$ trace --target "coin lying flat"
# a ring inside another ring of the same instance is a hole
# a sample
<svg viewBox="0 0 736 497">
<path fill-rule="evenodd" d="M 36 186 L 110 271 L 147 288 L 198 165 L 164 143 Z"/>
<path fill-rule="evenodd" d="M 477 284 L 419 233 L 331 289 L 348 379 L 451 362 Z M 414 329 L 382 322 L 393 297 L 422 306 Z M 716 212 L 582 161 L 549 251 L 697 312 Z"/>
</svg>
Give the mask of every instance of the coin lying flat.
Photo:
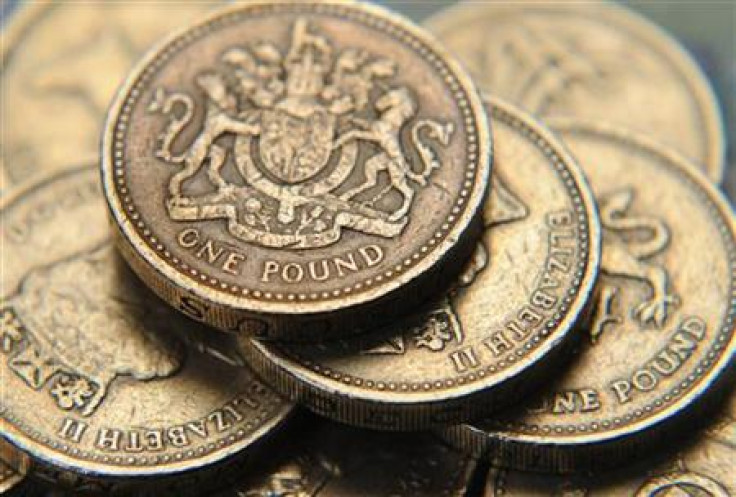
<svg viewBox="0 0 736 497">
<path fill-rule="evenodd" d="M 303 437 L 292 437 L 272 452 L 272 456 L 245 474 L 242 479 L 229 490 L 221 493 L 216 497 L 266 496 L 339 497 L 387 496 L 418 497 L 432 496 L 443 497 L 463 497 L 467 495 L 476 467 L 475 462 L 469 457 L 453 450 L 428 434 L 404 434 L 371 432 L 323 421 L 312 420 L 304 429 Z"/>
<path fill-rule="evenodd" d="M 278 2 L 247 4 L 228 9 L 184 31 L 157 49 L 134 71 L 113 105 L 105 134 L 103 172 L 106 193 L 127 259 L 142 278 L 177 308 L 216 327 L 272 335 L 291 333 L 298 339 L 357 332 L 370 321 L 389 320 L 387 314 L 406 312 L 394 299 L 434 290 L 442 272 L 471 252 L 490 170 L 488 130 L 480 99 L 469 79 L 435 42 L 407 22 L 377 8 L 353 3 Z M 299 330 L 278 324 L 301 319 Z"/>
<path fill-rule="evenodd" d="M 487 451 L 507 465 L 562 471 L 594 468 L 621 462 L 638 454 L 647 442 L 658 442 L 682 420 L 706 407 L 733 360 L 735 345 L 733 320 L 736 308 L 733 292 L 736 269 L 735 225 L 732 210 L 719 192 L 689 162 L 649 141 L 607 126 L 570 120 L 554 120 L 549 123 L 568 145 L 587 174 L 597 198 L 604 233 L 597 307 L 581 350 L 570 368 L 540 395 L 502 417 L 453 428 L 446 434 L 455 442 L 476 451 Z"/>
<path fill-rule="evenodd" d="M 0 80 L 3 89 L 2 122 L 14 124 L 5 127 L 0 140 L 0 189 L 4 189 L 42 174 L 99 162 L 99 139 L 105 113 L 118 85 L 138 57 L 163 35 L 203 14 L 215 4 L 211 2 L 99 2 L 23 2 L 3 28 L 2 58 L 3 68 Z"/>
<path fill-rule="evenodd" d="M 425 24 L 462 59 L 482 89 L 501 96 L 543 118 L 561 115 L 615 123 L 654 136 L 660 141 L 675 147 L 703 166 L 711 180 L 721 181 L 723 175 L 725 147 L 724 129 L 717 101 L 707 80 L 696 63 L 677 42 L 659 28 L 625 8 L 606 2 L 486 2 L 481 4 L 468 2 L 439 13 Z"/>
<path fill-rule="evenodd" d="M 2 272 L 0 378 L 4 387 L 0 405 L 1 435 L 39 461 L 41 474 L 80 486 L 76 489 L 98 488 L 112 494 L 141 482 L 140 477 L 161 477 L 174 474 L 183 481 L 178 496 L 190 490 L 187 472 L 210 469 L 251 447 L 282 424 L 293 407 L 255 379 L 249 369 L 234 367 L 183 347 L 181 335 L 190 327 L 197 326 L 158 300 L 133 276 L 113 248 L 96 167 L 67 172 L 33 185 L 3 200 L 0 218 L 2 225 Z"/>
<path fill-rule="evenodd" d="M 516 400 L 522 390 L 546 372 L 560 355 L 588 301 L 598 268 L 599 236 L 598 221 L 590 191 L 577 166 L 553 137 L 533 119 L 503 102 L 488 100 L 487 109 L 494 126 L 496 163 L 492 193 L 485 215 L 487 228 L 472 260 L 452 293 L 410 318 L 383 330 L 358 337 L 312 344 L 301 344 L 238 338 L 245 357 L 275 388 L 319 413 L 348 423 L 384 429 L 411 429 L 473 418 Z"/>
<path fill-rule="evenodd" d="M 733 465 L 736 460 L 736 396 L 732 396 L 731 403 L 719 419 L 693 442 L 689 441 L 664 461 L 654 459 L 638 461 L 635 466 L 608 474 L 559 476 L 494 468 L 489 472 L 484 495 L 488 497 L 506 496 L 511 497 L 531 497 L 556 495 L 598 497 L 616 497 L 620 496 L 647 497 L 683 496 L 726 497 L 736 495 L 736 480 L 733 475 Z"/>
<path fill-rule="evenodd" d="M 17 488 L 25 481 L 30 465 L 30 460 L 27 455 L 20 451 L 0 437 L 0 495 L 4 494 L 12 489 Z"/>
</svg>

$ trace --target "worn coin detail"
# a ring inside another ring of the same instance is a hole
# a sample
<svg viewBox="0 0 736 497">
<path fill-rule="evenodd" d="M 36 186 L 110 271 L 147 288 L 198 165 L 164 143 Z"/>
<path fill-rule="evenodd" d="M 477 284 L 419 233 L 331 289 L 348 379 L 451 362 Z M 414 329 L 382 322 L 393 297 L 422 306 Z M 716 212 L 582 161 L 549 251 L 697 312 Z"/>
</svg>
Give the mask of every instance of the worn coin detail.
<svg viewBox="0 0 736 497">
<path fill-rule="evenodd" d="M 477 464 L 468 456 L 449 448 L 436 438 L 428 434 L 376 433 L 324 421 L 310 420 L 301 437 L 291 437 L 273 451 L 272 456 L 244 474 L 242 480 L 216 497 L 269 497 L 274 496 L 331 497 L 395 496 L 410 497 L 461 497 L 466 495 Z"/>
<path fill-rule="evenodd" d="M 657 442 L 689 412 L 706 405 L 733 361 L 735 343 L 734 334 L 736 251 L 734 216 L 728 203 L 703 175 L 678 155 L 633 134 L 603 125 L 570 120 L 554 120 L 549 123 L 568 145 L 586 173 L 598 200 L 603 236 L 601 276 L 597 306 L 578 357 L 543 393 L 504 416 L 450 429 L 447 435 L 455 442 L 478 452 L 485 451 L 509 465 L 563 471 L 614 464 L 638 454 L 647 442 Z"/>
<path fill-rule="evenodd" d="M 485 497 L 516 497 L 559 496 L 614 497 L 624 496 L 641 497 L 665 497 L 674 495 L 712 497 L 730 497 L 736 494 L 736 480 L 733 475 L 733 465 L 736 458 L 736 396 L 732 396 L 731 403 L 712 425 L 693 442 L 688 441 L 676 454 L 664 461 L 652 459 L 637 462 L 634 466 L 610 473 L 574 476 L 560 476 L 495 468 L 491 469 L 486 482 Z"/>
<path fill-rule="evenodd" d="M 221 12 L 179 34 L 157 49 L 133 72 L 113 106 L 105 134 L 103 169 L 105 189 L 126 257 L 137 272 L 168 301 L 191 316 L 221 328 L 270 334 L 289 333 L 277 323 L 300 318 L 317 324 L 298 329 L 294 334 L 312 339 L 318 332 L 340 334 L 359 331 L 358 323 L 382 317 L 375 309 L 402 311 L 402 306 L 391 306 L 391 297 L 432 290 L 439 272 L 471 252 L 490 170 L 488 128 L 480 99 L 469 79 L 433 40 L 406 21 L 371 6 L 350 3 L 278 2 L 241 5 Z M 329 327 L 347 315 L 350 326 Z"/>
<path fill-rule="evenodd" d="M 555 362 L 588 301 L 598 268 L 600 233 L 592 196 L 578 168 L 553 136 L 534 120 L 508 104 L 490 100 L 486 107 L 494 124 L 496 164 L 491 198 L 484 216 L 487 228 L 470 263 L 452 293 L 413 316 L 386 329 L 363 336 L 312 344 L 300 344 L 239 338 L 243 353 L 262 375 L 283 393 L 323 415 L 349 423 L 383 429 L 411 429 L 465 420 L 517 400 L 522 390 Z"/>
<path fill-rule="evenodd" d="M 183 347 L 183 333 L 196 325 L 158 300 L 135 278 L 113 248 L 96 167 L 69 171 L 36 184 L 3 199 L 1 214 L 3 255 L 2 294 L 0 305 L 0 378 L 4 387 L 0 405 L 2 435 L 30 455 L 49 466 L 96 478 L 162 476 L 204 470 L 250 447 L 280 425 L 293 408 L 255 378 L 248 369 L 234 367 Z"/>
<path fill-rule="evenodd" d="M 718 103 L 706 78 L 696 63 L 675 40 L 658 27 L 633 12 L 609 2 L 468 2 L 439 13 L 425 24 L 462 59 L 482 89 L 501 96 L 543 118 L 560 115 L 614 123 L 648 134 L 688 155 L 705 169 L 712 180 L 720 181 L 723 175 L 726 138 Z"/>
<path fill-rule="evenodd" d="M 148 1 L 138 2 L 22 2 L 3 28 L 2 58 L 3 68 L 0 79 L 3 91 L 3 104 L 0 110 L 0 118 L 6 125 L 0 138 L 0 186 L 2 190 L 45 173 L 99 163 L 99 141 L 105 114 L 115 91 L 132 65 L 149 46 L 171 30 L 188 23 L 217 4 L 210 2 L 183 2 Z"/>
</svg>

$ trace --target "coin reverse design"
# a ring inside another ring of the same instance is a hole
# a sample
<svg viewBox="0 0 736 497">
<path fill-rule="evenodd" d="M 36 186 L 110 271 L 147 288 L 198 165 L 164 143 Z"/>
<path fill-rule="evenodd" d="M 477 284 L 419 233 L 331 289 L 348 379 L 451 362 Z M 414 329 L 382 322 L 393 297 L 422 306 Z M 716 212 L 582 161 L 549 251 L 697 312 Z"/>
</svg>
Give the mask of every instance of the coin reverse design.
<svg viewBox="0 0 736 497">
<path fill-rule="evenodd" d="M 659 141 L 676 148 L 700 165 L 711 179 L 720 182 L 723 176 L 726 140 L 720 107 L 707 78 L 696 62 L 679 43 L 660 28 L 632 11 L 611 2 L 492 2 L 459 4 L 439 13 L 425 23 L 466 65 L 481 89 L 505 98 L 545 120 L 554 116 L 574 116 L 590 120 L 614 123 L 655 137 Z"/>
<path fill-rule="evenodd" d="M 113 249 L 96 167 L 71 171 L 41 181 L 4 199 L 2 206 L 3 241 L 3 294 L 0 303 L 0 378 L 4 387 L 0 406 L 2 436 L 49 468 L 113 483 L 109 489 L 131 477 L 159 477 L 210 468 L 249 448 L 283 423 L 293 407 L 257 380 L 249 369 L 234 367 L 185 348 L 182 334 L 195 325 L 157 299 L 138 281 Z"/>
<path fill-rule="evenodd" d="M 573 327 L 584 313 L 598 270 L 600 232 L 592 196 L 580 171 L 555 138 L 533 119 L 510 105 L 490 99 L 486 106 L 493 123 L 497 148 L 493 190 L 484 215 L 487 227 L 473 257 L 451 294 L 389 328 L 364 336 L 306 344 L 239 338 L 245 357 L 278 390 L 320 414 L 353 424 L 382 429 L 412 429 L 455 422 L 506 406 L 550 370 L 564 352 L 564 346 L 573 335 Z"/>
<path fill-rule="evenodd" d="M 632 133 L 601 124 L 559 119 L 550 122 L 578 159 L 590 181 L 599 203 L 603 240 L 598 302 L 582 348 L 569 369 L 539 396 L 509 411 L 507 416 L 491 418 L 449 429 L 446 437 L 465 448 L 502 459 L 509 465 L 522 468 L 562 471 L 598 468 L 627 460 L 678 427 L 690 415 L 701 417 L 733 365 L 735 343 L 734 334 L 736 254 L 736 232 L 733 213 L 727 201 L 696 168 L 673 152 Z"/>
<path fill-rule="evenodd" d="M 194 317 L 224 329 L 245 328 L 241 317 L 264 318 L 263 335 L 280 332 L 268 320 L 319 315 L 323 320 L 337 319 L 341 311 L 378 306 L 428 280 L 454 255 L 472 252 L 471 234 L 485 194 L 490 167 L 490 138 L 480 99 L 469 79 L 435 42 L 407 22 L 374 7 L 348 3 L 285 3 L 248 4 L 228 9 L 184 31 L 157 49 L 133 72 L 112 108 L 105 135 L 103 166 L 105 189 L 126 258 L 145 281 L 174 305 Z M 358 331 L 344 326 L 338 333 Z"/>
</svg>

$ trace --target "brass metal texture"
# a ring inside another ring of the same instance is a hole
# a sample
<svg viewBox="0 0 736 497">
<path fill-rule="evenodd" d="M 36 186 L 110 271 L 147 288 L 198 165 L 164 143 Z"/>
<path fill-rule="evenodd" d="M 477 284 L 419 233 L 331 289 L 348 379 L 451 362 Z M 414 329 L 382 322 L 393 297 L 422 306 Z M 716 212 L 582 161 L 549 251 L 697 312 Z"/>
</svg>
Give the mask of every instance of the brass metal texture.
<svg viewBox="0 0 736 497">
<path fill-rule="evenodd" d="M 241 455 L 282 424 L 293 407 L 259 382 L 247 368 L 235 367 L 184 347 L 184 336 L 200 327 L 160 301 L 131 273 L 113 247 L 96 167 L 66 171 L 3 197 L 0 215 L 2 226 L 2 294 L 0 302 L 0 379 L 4 387 L 0 403 L 0 434 L 48 468 L 45 477 L 73 483 L 82 489 L 92 480 L 110 495 L 149 479 L 173 475 L 188 484 L 188 474 L 217 467 L 233 457 Z M 184 484 L 177 496 L 189 489 Z"/>
<path fill-rule="evenodd" d="M 549 120 L 549 124 L 570 148 L 585 171 L 598 200 L 603 236 L 601 270 L 596 308 L 577 357 L 542 393 L 499 417 L 449 429 L 445 436 L 476 453 L 484 452 L 507 466 L 563 472 L 594 469 L 629 462 L 645 449 L 670 442 L 669 434 L 702 418 L 731 371 L 736 343 L 734 336 L 736 253 L 736 226 L 731 206 L 703 174 L 679 155 L 643 137 L 606 125 L 570 119 Z"/>
<path fill-rule="evenodd" d="M 736 479 L 734 475 L 734 463 L 736 459 L 736 396 L 732 396 L 730 404 L 712 425 L 694 440 L 684 434 L 675 453 L 667 456 L 644 459 L 639 458 L 624 469 L 610 473 L 574 476 L 558 476 L 496 468 L 491 469 L 485 487 L 484 497 L 531 497 L 554 496 L 617 497 L 625 496 L 638 497 L 673 497 L 677 496 L 710 497 L 733 497 L 736 493 Z"/>
<path fill-rule="evenodd" d="M 28 456 L 1 438 L 0 439 L 0 496 L 17 487 L 25 481 L 30 465 L 30 460 Z"/>
<path fill-rule="evenodd" d="M 254 2 L 227 8 L 177 34 L 151 52 L 130 76 L 109 113 L 103 144 L 103 183 L 124 256 L 141 278 L 167 301 L 194 318 L 226 330 L 310 340 L 318 336 L 356 333 L 374 323 L 408 311 L 403 299 L 437 293 L 442 282 L 449 284 L 474 246 L 480 227 L 480 214 L 490 174 L 490 134 L 480 98 L 470 79 L 435 41 L 410 22 L 376 7 L 355 2 Z"/>
<path fill-rule="evenodd" d="M 345 339 L 306 344 L 238 338 L 243 354 L 263 378 L 288 397 L 300 401 L 316 413 L 352 424 L 382 429 L 414 429 L 472 419 L 510 404 L 564 356 L 564 346 L 573 334 L 573 328 L 586 309 L 598 270 L 600 243 L 599 223 L 591 191 L 576 164 L 556 139 L 535 120 L 514 107 L 493 99 L 486 104 L 494 129 L 496 163 L 491 197 L 485 211 L 486 229 L 471 261 L 451 293 L 410 317 L 381 331 Z"/>
<path fill-rule="evenodd" d="M 3 28 L 1 50 L 3 65 L 0 75 L 3 103 L 0 107 L 0 121 L 4 124 L 0 142 L 0 191 L 6 191 L 13 186 L 50 172 L 99 163 L 99 143 L 105 114 L 116 89 L 134 63 L 150 45 L 172 30 L 188 23 L 218 4 L 213 2 L 177 2 L 149 0 L 142 2 L 113 2 L 97 1 L 75 2 L 23 1 Z"/>
<path fill-rule="evenodd" d="M 491 92 L 511 101 L 544 119 L 560 115 L 614 123 L 653 136 L 659 141 L 676 148 L 702 166 L 711 180 L 721 182 L 724 173 L 726 140 L 720 108 L 709 82 L 695 61 L 678 42 L 662 29 L 628 9 L 610 2 L 472 2 L 462 3 L 437 14 L 425 23 L 466 65 L 482 90 Z"/>
<path fill-rule="evenodd" d="M 229 490 L 216 494 L 216 497 L 266 497 L 287 496 L 310 497 L 355 497 L 378 496 L 424 497 L 466 497 L 477 466 L 471 458 L 448 447 L 436 438 L 426 433 L 399 434 L 395 433 L 378 433 L 349 427 L 324 421 L 313 420 L 304 429 L 301 437 L 291 437 L 255 468 L 243 474 L 243 478 Z"/>
</svg>

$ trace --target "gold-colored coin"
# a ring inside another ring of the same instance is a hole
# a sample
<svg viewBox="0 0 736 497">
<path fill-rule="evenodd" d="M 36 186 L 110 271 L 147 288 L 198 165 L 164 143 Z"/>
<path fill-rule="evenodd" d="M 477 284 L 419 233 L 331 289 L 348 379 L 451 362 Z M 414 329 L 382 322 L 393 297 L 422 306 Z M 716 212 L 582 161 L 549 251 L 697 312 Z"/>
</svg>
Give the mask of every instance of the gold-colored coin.
<svg viewBox="0 0 736 497">
<path fill-rule="evenodd" d="M 256 467 L 244 473 L 242 479 L 229 490 L 217 494 L 217 497 L 268 497 L 273 496 L 334 497 L 398 496 L 407 497 L 463 497 L 467 495 L 477 464 L 469 457 L 449 448 L 436 438 L 427 434 L 376 433 L 322 421 L 311 420 L 310 424 L 303 428 L 303 436 L 287 439 Z"/>
<path fill-rule="evenodd" d="M 4 124 L 0 144 L 0 190 L 49 172 L 99 163 L 99 143 L 104 116 L 115 91 L 132 65 L 149 46 L 171 30 L 191 21 L 218 4 L 211 2 L 178 2 L 158 1 L 134 2 L 108 2 L 95 0 L 82 2 L 27 1 L 22 3 L 3 29 L 1 50 L 3 63 L 0 79 L 3 95 L 0 118 Z"/>
<path fill-rule="evenodd" d="M 159 301 L 135 278 L 113 248 L 96 167 L 69 171 L 38 183 L 3 199 L 0 215 L 2 226 L 2 294 L 0 302 L 0 379 L 4 387 L 0 403 L 0 428 L 2 436 L 42 463 L 38 471 L 81 488 L 98 488 L 114 495 L 150 478 L 177 475 L 172 484 L 180 496 L 190 491 L 191 483 L 185 474 L 217 468 L 218 464 L 250 448 L 283 423 L 293 407 L 255 379 L 248 369 L 234 367 L 183 347 L 182 336 L 198 326 Z"/>
<path fill-rule="evenodd" d="M 496 141 L 494 184 L 485 215 L 487 228 L 472 260 L 451 294 L 410 318 L 381 331 L 347 339 L 313 344 L 302 344 L 254 340 L 241 335 L 239 342 L 245 356 L 272 385 L 320 414 L 353 424 L 385 429 L 412 429 L 469 419 L 516 401 L 522 392 L 550 370 L 586 307 L 598 270 L 600 234 L 598 220 L 590 190 L 577 166 L 554 137 L 528 115 L 500 101 L 488 100 L 487 107 Z"/>
<path fill-rule="evenodd" d="M 693 442 L 688 434 L 680 434 L 679 440 L 682 444 L 673 455 L 663 461 L 659 457 L 646 460 L 636 459 L 629 467 L 610 473 L 574 476 L 559 476 L 494 468 L 489 473 L 485 488 L 485 497 L 526 497 L 559 496 L 614 497 L 626 496 L 639 497 L 691 496 L 704 497 L 731 497 L 736 495 L 736 479 L 734 475 L 734 462 L 736 458 L 736 396 L 732 396 L 731 404 L 708 429 Z"/>
<path fill-rule="evenodd" d="M 496 457 L 508 465 L 559 471 L 590 469 L 630 461 L 647 445 L 660 440 L 710 401 L 732 365 L 736 343 L 734 335 L 736 256 L 736 226 L 730 205 L 701 173 L 679 156 L 646 139 L 603 125 L 572 120 L 553 120 L 549 124 L 564 139 L 586 173 L 598 200 L 603 236 L 598 305 L 580 351 L 570 368 L 542 393 L 502 417 L 480 421 L 450 429 L 447 436 L 467 448 Z"/>
<path fill-rule="evenodd" d="M 660 141 L 676 148 L 701 165 L 712 180 L 722 181 L 726 140 L 719 106 L 708 81 L 696 63 L 677 42 L 661 29 L 629 10 L 609 2 L 468 2 L 439 13 L 425 24 L 463 60 L 481 88 L 507 99 L 545 119 L 551 116 L 572 116 L 618 124 L 655 137 Z"/>
<path fill-rule="evenodd" d="M 26 479 L 27 474 L 30 467 L 30 459 L 26 454 L 18 450 L 4 439 L 0 438 L 0 496 L 21 485 Z"/>
<path fill-rule="evenodd" d="M 444 271 L 458 272 L 463 258 L 473 250 L 490 169 L 490 137 L 481 102 L 471 81 L 431 38 L 407 21 L 372 6 L 348 2 L 255 2 L 229 8 L 183 31 L 152 52 L 131 75 L 111 109 L 103 147 L 103 173 L 105 189 L 125 257 L 146 282 L 173 305 L 197 319 L 225 329 L 312 339 L 318 335 L 351 333 L 407 310 L 395 301 L 401 296 L 418 300 L 446 279 Z"/>
</svg>

